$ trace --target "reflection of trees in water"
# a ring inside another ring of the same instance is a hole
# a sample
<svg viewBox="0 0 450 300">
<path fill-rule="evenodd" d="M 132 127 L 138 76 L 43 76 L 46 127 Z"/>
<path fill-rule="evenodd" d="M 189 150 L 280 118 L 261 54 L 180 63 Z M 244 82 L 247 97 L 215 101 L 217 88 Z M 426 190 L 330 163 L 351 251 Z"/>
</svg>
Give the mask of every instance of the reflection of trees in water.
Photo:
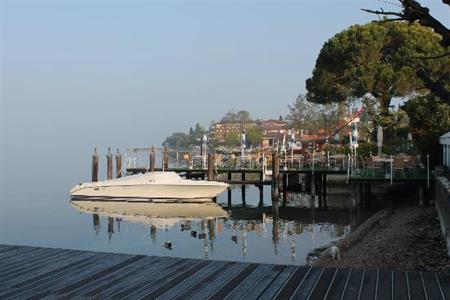
<svg viewBox="0 0 450 300">
<path fill-rule="evenodd" d="M 93 217 L 93 228 L 94 230 L 96 235 L 98 235 L 100 231 L 101 228 L 100 223 L 100 219 L 98 214 L 94 214 L 92 215 Z"/>
<path fill-rule="evenodd" d="M 279 256 L 279 244 L 282 243 L 290 250 L 290 258 L 292 262 L 296 262 L 297 242 L 297 237 L 305 234 L 309 236 L 313 245 L 318 244 L 317 237 L 320 236 L 322 244 L 324 236 L 328 243 L 347 235 L 351 232 L 351 225 L 340 225 L 328 223 L 318 223 L 306 224 L 296 220 L 287 220 L 278 218 L 277 210 L 277 206 L 275 205 L 273 216 L 267 216 L 263 213 L 261 219 L 246 220 L 214 219 L 203 219 L 183 220 L 172 227 L 168 226 L 160 228 L 152 224 L 149 227 L 152 244 L 157 245 L 157 240 L 158 230 L 163 230 L 166 232 L 170 230 L 176 230 L 176 225 L 182 231 L 186 231 L 186 236 L 190 238 L 194 238 L 199 240 L 203 239 L 201 248 L 205 259 L 209 258 L 214 250 L 214 244 L 218 237 L 223 234 L 223 229 L 226 229 L 225 235 L 229 237 L 230 248 L 233 245 L 239 246 L 244 261 L 250 251 L 248 238 L 248 234 L 252 234 L 263 238 L 267 238 L 267 226 L 272 226 L 271 231 L 271 236 L 274 254 Z M 122 222 L 122 218 L 107 217 L 107 231 L 110 243 L 113 233 L 120 232 L 120 227 Z M 101 219 L 97 214 L 93 214 L 93 228 L 96 234 L 101 230 Z M 117 227 L 113 224 L 116 223 Z"/>
</svg>

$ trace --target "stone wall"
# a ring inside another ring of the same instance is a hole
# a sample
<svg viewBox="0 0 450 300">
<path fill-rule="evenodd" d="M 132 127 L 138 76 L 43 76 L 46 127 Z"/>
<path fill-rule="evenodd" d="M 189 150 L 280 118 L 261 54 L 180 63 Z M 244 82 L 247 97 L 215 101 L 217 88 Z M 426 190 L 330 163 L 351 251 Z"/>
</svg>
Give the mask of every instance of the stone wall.
<svg viewBox="0 0 450 300">
<path fill-rule="evenodd" d="M 450 256 L 450 184 L 449 180 L 445 177 L 436 177 L 436 207 L 440 220 L 441 228 L 447 243 L 447 249 Z"/>
</svg>

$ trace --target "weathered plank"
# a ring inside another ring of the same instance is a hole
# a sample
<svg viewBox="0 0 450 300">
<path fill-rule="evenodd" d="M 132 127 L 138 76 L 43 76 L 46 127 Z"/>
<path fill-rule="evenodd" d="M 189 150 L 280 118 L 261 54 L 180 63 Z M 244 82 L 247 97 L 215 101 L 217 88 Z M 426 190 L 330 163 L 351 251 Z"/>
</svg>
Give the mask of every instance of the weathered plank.
<svg viewBox="0 0 450 300">
<path fill-rule="evenodd" d="M 31 247 L 0 245 L 0 256 L 6 259 L 0 261 L 0 299 L 38 299 L 42 298 L 77 299 L 117 299 L 128 298 L 151 299 L 185 299 L 189 298 L 204 299 L 367 299 L 450 299 L 450 273 L 410 272 L 370 269 L 343 269 L 260 264 L 149 256 Z"/>
</svg>

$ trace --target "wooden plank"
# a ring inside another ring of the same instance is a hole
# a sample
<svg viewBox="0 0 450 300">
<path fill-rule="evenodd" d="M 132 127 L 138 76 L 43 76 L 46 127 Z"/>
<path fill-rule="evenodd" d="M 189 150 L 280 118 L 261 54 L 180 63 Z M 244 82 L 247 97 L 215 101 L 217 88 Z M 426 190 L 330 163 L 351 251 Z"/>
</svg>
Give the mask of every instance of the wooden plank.
<svg viewBox="0 0 450 300">
<path fill-rule="evenodd" d="M 271 270 L 273 266 L 271 265 L 267 265 L 263 264 L 265 265 L 258 265 L 258 267 L 244 280 L 227 295 L 225 299 L 241 299 L 249 290 L 253 289 L 256 284 Z"/>
<path fill-rule="evenodd" d="M 0 276 L 9 272 L 12 270 L 17 269 L 26 265 L 30 265 L 41 260 L 45 259 L 46 255 L 54 254 L 55 252 L 45 248 L 41 248 L 37 251 L 35 253 L 34 251 L 32 255 L 28 256 L 26 260 L 19 256 L 16 257 L 16 259 L 12 260 L 0 267 Z"/>
<path fill-rule="evenodd" d="M 90 276 L 84 278 L 74 283 L 56 290 L 55 293 L 60 294 L 64 294 L 76 289 L 90 282 L 106 275 L 116 270 L 121 269 L 128 265 L 144 258 L 144 256 L 140 255 L 136 255 L 138 256 L 125 257 L 124 256 L 125 260 L 117 264 L 115 264 L 108 268 L 94 274 Z"/>
<path fill-rule="evenodd" d="M 316 285 L 318 280 L 322 274 L 324 270 L 323 268 L 312 267 L 310 270 L 306 275 L 302 281 L 298 286 L 292 298 L 295 299 L 306 299 L 311 293 L 313 289 Z"/>
<path fill-rule="evenodd" d="M 187 278 L 188 278 L 211 263 L 211 261 L 203 260 L 199 260 L 191 267 L 187 269 L 183 272 L 176 274 L 172 277 L 166 278 L 160 285 L 155 288 L 151 289 L 145 288 L 146 292 L 144 296 L 140 299 L 154 299 L 177 285 Z"/>
<path fill-rule="evenodd" d="M 326 268 L 320 277 L 309 298 L 309 299 L 316 300 L 320 300 L 325 299 L 326 294 L 333 281 L 333 279 L 338 270 L 334 268 Z"/>
<path fill-rule="evenodd" d="M 23 291 L 23 293 L 17 296 L 21 298 L 34 299 L 41 299 L 47 296 L 55 296 L 54 291 L 72 283 L 73 283 L 84 277 L 89 276 L 94 273 L 111 265 L 111 262 L 115 257 L 107 259 L 105 254 L 105 257 L 101 256 L 102 257 L 94 256 L 93 259 L 95 260 L 88 264 L 83 263 L 76 266 L 68 272 L 61 273 L 59 277 L 53 278 L 47 281 L 36 282 L 33 288 L 29 289 Z M 61 296 L 57 297 L 61 299 Z"/>
<path fill-rule="evenodd" d="M 106 253 L 33 247 L 0 245 L 0 256 L 7 259 L 0 262 L 0 299 L 36 299 L 45 297 L 58 298 L 107 298 L 118 299 L 124 297 L 154 299 L 185 299 L 189 298 L 232 299 L 288 299 L 450 299 L 450 273 L 410 272 L 368 269 L 340 269 L 240 263 L 191 259 Z"/>
<path fill-rule="evenodd" d="M 325 299 L 334 300 L 340 299 L 342 295 L 350 274 L 350 270 L 346 268 L 344 269 L 338 269 L 331 283 L 329 288 L 326 293 L 325 298 Z"/>
<path fill-rule="evenodd" d="M 75 259 L 83 253 L 74 253 L 71 251 L 67 251 L 65 252 L 61 252 L 55 255 L 50 253 L 45 259 L 29 266 L 25 265 L 24 267 L 17 269 L 12 270 L 6 274 L 2 275 L 2 280 L 0 283 L 0 288 L 5 285 L 11 285 L 18 282 L 25 280 L 43 272 L 52 267 L 57 268 L 58 266 L 67 264 L 71 262 L 71 259 Z"/>
<path fill-rule="evenodd" d="M 226 262 L 224 261 L 212 261 L 211 263 L 196 273 L 167 291 L 158 296 L 157 299 L 170 299 L 174 298 L 199 282 L 205 280 L 206 277 L 214 272 L 221 269 L 225 266 Z"/>
<path fill-rule="evenodd" d="M 429 299 L 440 299 L 444 300 L 445 299 L 443 294 L 442 293 L 441 289 L 435 274 L 430 272 L 423 272 L 421 273 L 422 277 L 422 280 L 425 292 L 426 298 Z"/>
<path fill-rule="evenodd" d="M 68 265 L 63 266 L 56 270 L 51 270 L 45 273 L 27 280 L 17 285 L 11 287 L 14 291 L 2 296 L 8 297 L 13 296 L 16 298 L 29 298 L 34 296 L 38 293 L 40 299 L 41 298 L 51 293 L 51 290 L 45 291 L 46 288 L 56 286 L 53 282 L 59 280 L 66 274 L 70 274 L 71 276 L 75 276 L 74 271 L 80 268 L 85 268 L 92 269 L 92 265 L 97 263 L 94 259 L 96 258 L 92 256 L 87 259 L 82 259 Z"/>
<path fill-rule="evenodd" d="M 118 257 L 114 255 L 113 259 L 105 259 L 101 256 L 96 256 L 92 258 L 96 260 L 91 264 L 83 264 L 75 267 L 70 273 L 71 276 L 64 276 L 64 274 L 58 278 L 55 278 L 46 282 L 40 286 L 39 285 L 38 291 L 33 292 L 33 297 L 37 298 L 41 298 L 48 295 L 52 294 L 61 287 L 67 286 L 74 283 L 81 278 L 87 277 L 99 271 L 109 267 L 116 262 L 118 262 Z M 87 284 L 65 295 L 65 297 L 73 297 L 77 295 L 81 295 L 85 291 L 84 287 L 105 287 L 98 281 L 94 281 Z M 147 257 L 142 260 L 138 261 L 134 266 L 138 266 L 142 263 L 145 267 L 147 263 L 152 262 L 157 258 L 153 257 Z M 120 271 L 126 269 L 126 266 L 124 269 L 120 269 Z M 92 265 L 96 266 L 93 269 Z"/>
<path fill-rule="evenodd" d="M 450 272 L 448 272 L 444 273 L 436 274 L 436 276 L 439 282 L 441 290 L 443 294 L 445 299 L 450 299 Z"/>
<path fill-rule="evenodd" d="M 109 288 L 128 278 L 140 277 L 143 270 L 150 268 L 159 262 L 164 260 L 163 258 L 154 256 L 150 256 L 152 257 L 147 257 L 133 264 L 131 264 L 122 269 L 116 271 L 105 277 L 100 280 L 95 281 L 88 284 L 76 290 L 76 294 L 83 295 L 81 296 L 88 297 L 103 298 L 102 293 Z"/>
<path fill-rule="evenodd" d="M 287 266 L 279 265 L 275 265 L 270 267 L 272 268 L 265 274 L 263 278 L 262 278 L 248 291 L 247 292 L 242 298 L 249 299 L 257 299 L 263 292 L 274 280 L 286 267 Z"/>
<path fill-rule="evenodd" d="M 394 297 L 393 290 L 393 271 L 389 270 L 379 270 L 378 273 L 378 281 L 377 288 L 376 299 L 382 300 L 386 299 L 390 299 Z"/>
<path fill-rule="evenodd" d="M 19 247 L 21 248 L 14 249 L 10 251 L 3 253 L 3 254 L 0 258 L 1 259 L 1 263 L 0 265 L 7 264 L 11 259 L 13 260 L 18 258 L 19 257 L 23 257 L 30 253 L 37 251 L 40 248 L 28 247 Z"/>
<path fill-rule="evenodd" d="M 364 278 L 363 277 L 359 298 L 362 299 L 375 299 L 376 295 L 377 282 L 378 272 L 376 269 L 369 269 L 367 270 L 366 270 Z"/>
<path fill-rule="evenodd" d="M 426 299 L 425 296 L 424 289 L 420 272 L 407 272 L 406 275 L 407 275 L 409 292 L 410 298 L 412 300 L 421 300 Z"/>
<path fill-rule="evenodd" d="M 401 300 L 405 299 L 409 299 L 409 295 L 407 279 L 406 274 L 405 272 L 398 271 L 394 271 L 393 274 L 393 286 L 394 292 L 393 290 L 394 299 L 398 299 Z"/>
<path fill-rule="evenodd" d="M 364 274 L 364 270 L 360 269 L 351 269 L 350 272 L 346 285 L 344 288 L 344 292 L 342 296 L 342 299 L 358 299 L 359 293 L 361 286 L 362 281 Z"/>
<path fill-rule="evenodd" d="M 160 282 L 162 280 L 166 277 L 177 273 L 183 270 L 188 266 L 192 264 L 192 261 L 185 259 L 180 259 L 176 265 L 172 265 L 172 267 L 161 272 L 155 273 L 151 276 L 146 278 L 145 277 L 141 278 L 137 281 L 127 287 L 127 288 L 119 290 L 110 297 L 112 299 L 120 299 L 124 297 L 127 297 L 140 290 L 144 287 L 156 281 Z"/>
<path fill-rule="evenodd" d="M 184 264 L 185 260 L 178 258 L 172 258 L 166 257 L 162 260 L 151 267 L 146 269 L 141 272 L 139 277 L 133 277 L 125 279 L 119 282 L 113 286 L 107 289 L 102 292 L 102 298 L 112 298 L 112 296 L 126 290 L 132 290 L 137 287 L 139 287 L 141 283 L 147 282 L 153 278 L 156 279 L 160 277 L 164 276 L 174 268 Z"/>
<path fill-rule="evenodd" d="M 281 287 L 285 285 L 285 284 L 298 268 L 298 266 L 286 266 L 278 276 L 274 278 L 274 279 L 267 287 L 263 292 L 258 299 L 264 300 L 267 299 L 271 299 L 275 297 L 275 296 L 279 291 Z"/>
<path fill-rule="evenodd" d="M 258 267 L 258 264 L 256 264 L 252 263 L 247 266 L 240 272 L 231 280 L 220 288 L 216 293 L 209 297 L 209 299 L 215 300 L 219 300 L 223 299 L 232 291 L 243 281 Z"/>
<path fill-rule="evenodd" d="M 236 265 L 238 263 L 230 262 L 226 262 L 221 268 L 217 269 L 209 274 L 200 281 L 196 283 L 196 284 L 185 290 L 181 293 L 177 295 L 175 299 L 181 300 L 182 299 L 186 299 L 190 298 L 209 284 L 214 281 L 219 277 L 220 277 L 231 269 L 232 271 L 232 267 Z"/>
<path fill-rule="evenodd" d="M 213 294 L 224 285 L 226 284 L 236 276 L 244 269 L 249 265 L 246 263 L 235 263 L 229 268 L 224 272 L 204 286 L 191 297 L 197 299 L 202 299 L 209 298 L 209 296 Z M 177 299 L 181 299 L 178 296 Z"/>
<path fill-rule="evenodd" d="M 149 294 L 165 284 L 183 275 L 188 276 L 192 270 L 197 270 L 198 267 L 205 263 L 210 263 L 204 260 L 203 261 L 195 259 L 186 259 L 186 263 L 183 268 L 176 271 L 172 271 L 161 277 L 157 279 L 147 283 L 136 289 L 134 291 L 127 295 L 127 298 L 142 299 L 148 294 Z"/>
<path fill-rule="evenodd" d="M 276 299 L 286 299 L 291 297 L 295 291 L 299 283 L 301 283 L 306 274 L 308 273 L 311 268 L 307 267 L 298 267 L 295 271 L 282 287 L 276 296 Z"/>
</svg>

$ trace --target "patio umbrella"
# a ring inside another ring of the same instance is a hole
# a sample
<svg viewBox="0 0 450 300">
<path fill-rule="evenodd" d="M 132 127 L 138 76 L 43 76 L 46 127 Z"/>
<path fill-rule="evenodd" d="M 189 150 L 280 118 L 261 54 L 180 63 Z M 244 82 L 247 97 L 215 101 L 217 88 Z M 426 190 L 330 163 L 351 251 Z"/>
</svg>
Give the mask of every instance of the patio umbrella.
<svg viewBox="0 0 450 300">
<path fill-rule="evenodd" d="M 383 129 L 380 124 L 379 126 L 378 124 L 377 133 L 377 140 L 378 152 L 378 156 L 381 156 L 382 152 L 383 136 Z"/>
</svg>

